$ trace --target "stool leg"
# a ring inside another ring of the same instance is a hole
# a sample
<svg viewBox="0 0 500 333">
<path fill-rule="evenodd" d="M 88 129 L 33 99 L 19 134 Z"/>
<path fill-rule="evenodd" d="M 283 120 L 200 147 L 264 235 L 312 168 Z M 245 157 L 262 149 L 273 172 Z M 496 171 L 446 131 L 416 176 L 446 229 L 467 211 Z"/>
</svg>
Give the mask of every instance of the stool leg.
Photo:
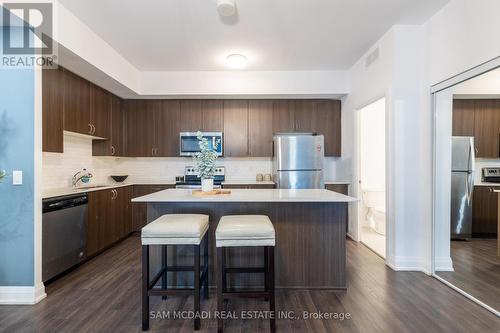
<svg viewBox="0 0 500 333">
<path fill-rule="evenodd" d="M 200 246 L 195 244 L 194 249 L 195 253 L 194 258 L 194 309 L 195 313 L 194 326 L 194 330 L 200 330 L 200 316 L 199 318 L 200 312 Z"/>
<path fill-rule="evenodd" d="M 226 261 L 227 249 L 223 247 L 221 247 L 222 255 L 222 260 L 221 264 L 222 270 L 222 291 L 225 292 L 226 292 L 227 288 L 227 282 L 226 265 Z"/>
<path fill-rule="evenodd" d="M 268 249 L 268 254 L 269 276 L 269 281 L 268 281 L 270 297 L 269 298 L 269 306 L 270 310 L 274 315 L 270 321 L 270 331 L 273 333 L 276 331 L 276 326 L 275 295 L 275 278 L 274 255 L 274 246 L 270 246 Z"/>
<path fill-rule="evenodd" d="M 165 269 L 165 271 L 162 277 L 162 289 L 166 290 L 168 286 L 167 283 L 167 273 L 168 275 L 167 268 L 167 245 L 163 245 L 162 248 L 162 261 L 163 266 Z M 167 296 L 162 296 L 162 299 L 165 300 L 167 299 Z"/>
<path fill-rule="evenodd" d="M 269 257 L 269 247 L 265 246 L 267 247 L 264 247 L 264 266 L 265 270 L 264 277 L 264 290 L 267 292 L 269 292 L 269 265 L 268 261 Z M 265 301 L 269 301 L 269 297 L 265 296 Z"/>
<path fill-rule="evenodd" d="M 223 248 L 219 247 L 216 248 L 217 254 L 216 267 L 217 289 L 217 312 L 218 310 L 217 327 L 218 333 L 223 333 L 223 321 L 221 317 L 223 310 L 223 295 L 222 297 L 223 289 L 223 276 L 224 272 L 223 257 Z"/>
<path fill-rule="evenodd" d="M 208 254 L 209 249 L 208 232 L 205 236 L 204 253 L 204 272 L 206 271 L 204 283 L 204 298 L 207 299 L 209 298 L 209 277 L 208 279 L 209 272 L 209 268 L 208 270 L 209 264 L 208 265 L 209 256 L 209 252 Z"/>
<path fill-rule="evenodd" d="M 142 330 L 146 332 L 149 328 L 149 298 L 148 294 L 149 274 L 149 245 L 142 245 Z"/>
</svg>

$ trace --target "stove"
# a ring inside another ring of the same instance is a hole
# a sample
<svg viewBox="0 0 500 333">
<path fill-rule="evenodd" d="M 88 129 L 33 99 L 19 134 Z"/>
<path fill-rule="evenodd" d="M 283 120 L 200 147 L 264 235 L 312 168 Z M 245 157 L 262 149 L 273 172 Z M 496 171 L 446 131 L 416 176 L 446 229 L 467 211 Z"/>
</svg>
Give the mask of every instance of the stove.
<svg viewBox="0 0 500 333">
<path fill-rule="evenodd" d="M 482 169 L 482 179 L 484 182 L 499 183 L 500 183 L 500 168 L 496 167 L 488 167 Z"/>
<path fill-rule="evenodd" d="M 194 167 L 188 165 L 185 169 L 185 174 L 182 181 L 182 177 L 176 177 L 176 188 L 191 189 L 197 189 L 201 188 L 201 178 L 197 174 Z M 225 180 L 225 167 L 217 167 L 215 171 L 214 178 L 214 188 L 218 189 L 221 187 L 221 183 Z"/>
</svg>

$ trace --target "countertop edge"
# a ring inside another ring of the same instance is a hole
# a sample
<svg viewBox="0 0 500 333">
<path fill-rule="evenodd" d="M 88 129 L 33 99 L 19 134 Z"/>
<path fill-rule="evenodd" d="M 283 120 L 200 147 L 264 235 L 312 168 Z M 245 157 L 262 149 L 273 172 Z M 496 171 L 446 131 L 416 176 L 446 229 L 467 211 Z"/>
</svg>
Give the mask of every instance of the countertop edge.
<svg viewBox="0 0 500 333">
<path fill-rule="evenodd" d="M 170 185 L 174 186 L 176 182 L 172 181 L 173 182 L 135 182 L 125 183 L 109 184 L 105 184 L 106 186 L 91 188 L 74 189 L 72 188 L 59 188 L 46 190 L 48 191 L 42 195 L 42 199 L 47 199 L 54 198 L 76 194 L 80 194 L 98 191 L 130 186 L 139 185 L 159 185 L 157 186 L 166 185 Z"/>
</svg>

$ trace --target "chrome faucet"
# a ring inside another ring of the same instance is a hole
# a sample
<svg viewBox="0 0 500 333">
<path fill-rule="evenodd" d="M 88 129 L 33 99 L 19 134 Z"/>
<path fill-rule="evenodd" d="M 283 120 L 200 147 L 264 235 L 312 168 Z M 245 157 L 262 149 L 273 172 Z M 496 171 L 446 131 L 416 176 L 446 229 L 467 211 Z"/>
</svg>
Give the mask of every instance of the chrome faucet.
<svg viewBox="0 0 500 333">
<path fill-rule="evenodd" d="M 77 172 L 72 178 L 72 185 L 74 188 L 77 187 L 78 182 L 84 178 L 91 178 L 94 176 L 84 168 L 83 170 Z"/>
</svg>

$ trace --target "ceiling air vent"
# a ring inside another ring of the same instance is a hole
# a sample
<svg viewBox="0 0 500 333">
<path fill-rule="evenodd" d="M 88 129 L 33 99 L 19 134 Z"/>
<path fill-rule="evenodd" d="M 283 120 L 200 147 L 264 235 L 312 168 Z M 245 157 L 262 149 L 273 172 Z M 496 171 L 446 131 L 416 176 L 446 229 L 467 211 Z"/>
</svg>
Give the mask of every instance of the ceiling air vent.
<svg viewBox="0 0 500 333">
<path fill-rule="evenodd" d="M 378 47 L 374 50 L 366 57 L 365 62 L 365 68 L 367 68 L 371 66 L 379 57 L 380 56 L 379 47 Z"/>
</svg>

